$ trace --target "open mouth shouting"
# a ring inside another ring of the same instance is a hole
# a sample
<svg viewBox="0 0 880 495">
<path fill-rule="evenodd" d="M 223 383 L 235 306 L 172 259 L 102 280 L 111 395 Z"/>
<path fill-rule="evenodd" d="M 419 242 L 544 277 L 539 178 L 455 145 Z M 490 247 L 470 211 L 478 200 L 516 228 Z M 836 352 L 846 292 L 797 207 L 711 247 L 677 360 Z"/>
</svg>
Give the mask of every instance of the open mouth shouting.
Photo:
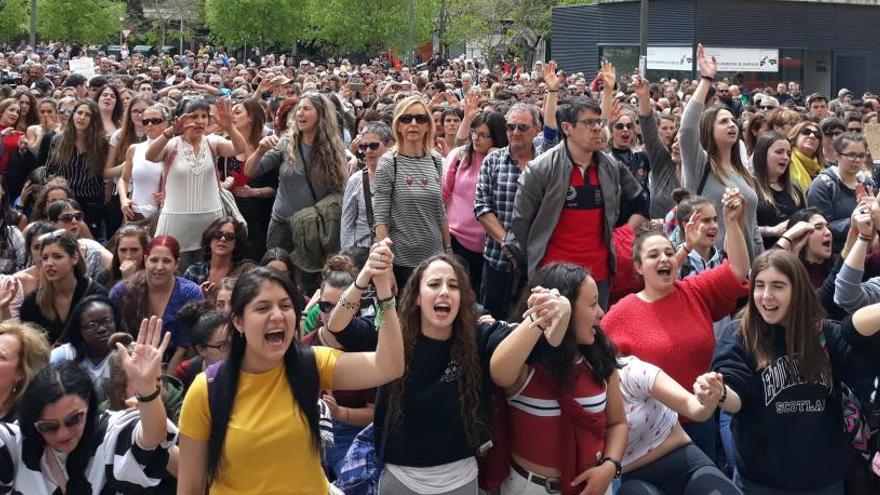
<svg viewBox="0 0 880 495">
<path fill-rule="evenodd" d="M 264 338 L 269 347 L 282 347 L 284 344 L 286 331 L 282 328 L 273 328 L 264 333 Z"/>
<path fill-rule="evenodd" d="M 434 314 L 435 312 L 436 317 L 442 320 L 448 319 L 451 315 L 451 305 L 447 303 L 443 302 L 439 302 L 433 306 Z"/>
</svg>

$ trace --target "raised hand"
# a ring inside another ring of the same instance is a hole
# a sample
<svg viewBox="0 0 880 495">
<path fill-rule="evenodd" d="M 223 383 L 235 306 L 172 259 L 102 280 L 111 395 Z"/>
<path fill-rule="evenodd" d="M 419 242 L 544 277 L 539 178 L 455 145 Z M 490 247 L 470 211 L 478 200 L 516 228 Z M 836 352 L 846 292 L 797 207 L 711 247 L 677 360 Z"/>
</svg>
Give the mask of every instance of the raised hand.
<svg viewBox="0 0 880 495">
<path fill-rule="evenodd" d="M 635 92 L 641 102 L 644 99 L 650 100 L 650 82 L 646 79 L 639 77 L 635 77 L 633 81 L 633 85 Z"/>
<path fill-rule="evenodd" d="M 851 221 L 851 225 L 857 228 L 859 235 L 865 237 L 873 237 L 875 231 L 873 220 L 871 213 L 871 208 L 863 202 L 856 207 L 852 214 Z"/>
<path fill-rule="evenodd" d="M 684 227 L 685 239 L 685 249 L 689 251 L 695 247 L 704 234 L 702 219 L 703 214 L 699 211 L 694 211 L 690 218 Z"/>
<path fill-rule="evenodd" d="M 390 239 L 386 238 L 374 243 L 373 245 L 365 267 L 370 273 L 372 280 L 377 287 L 381 284 L 385 284 L 390 289 L 394 280 L 393 271 L 393 263 L 394 255 L 392 249 L 393 243 Z"/>
<path fill-rule="evenodd" d="M 599 74 L 601 76 L 605 90 L 614 91 L 617 78 L 616 75 L 616 71 L 613 65 L 610 61 L 604 60 L 601 63 Z"/>
<path fill-rule="evenodd" d="M 213 116 L 214 120 L 222 129 L 227 130 L 232 127 L 232 106 L 230 101 L 226 98 L 222 98 L 217 101 L 215 111 Z"/>
<path fill-rule="evenodd" d="M 4 278 L 3 283 L 0 283 L 0 308 L 8 308 L 17 293 L 16 281 L 13 277 Z"/>
<path fill-rule="evenodd" d="M 722 201 L 725 224 L 728 225 L 731 223 L 738 223 L 742 221 L 745 203 L 745 199 L 737 188 L 733 187 L 734 188 L 727 188 L 723 196 Z"/>
<path fill-rule="evenodd" d="M 543 77 L 545 84 L 546 90 L 551 91 L 557 91 L 563 79 L 557 74 L 557 66 L 556 62 L 551 60 L 543 67 Z"/>
<path fill-rule="evenodd" d="M 155 392 L 158 386 L 161 375 L 162 358 L 170 342 L 170 332 L 166 332 L 162 337 L 162 320 L 153 316 L 148 319 L 142 320 L 134 347 L 130 352 L 125 346 L 117 343 L 117 352 L 128 379 L 128 383 L 133 386 L 138 395 L 147 396 Z"/>
<path fill-rule="evenodd" d="M 196 126 L 192 121 L 193 117 L 192 113 L 185 113 L 176 118 L 173 125 L 173 135 L 179 135 Z"/>
<path fill-rule="evenodd" d="M 464 104 L 463 108 L 466 118 L 470 118 L 472 120 L 479 114 L 481 110 L 479 104 L 479 94 L 475 91 L 467 94 L 464 100 Z"/>
<path fill-rule="evenodd" d="M 547 329 L 559 324 L 563 324 L 567 326 L 571 311 L 571 303 L 567 298 L 561 295 L 557 289 L 548 289 L 538 286 L 533 289 L 527 303 L 528 308 L 523 315 L 523 321 L 530 320 L 540 328 Z"/>
<path fill-rule="evenodd" d="M 700 43 L 697 47 L 697 60 L 698 66 L 701 76 L 702 76 L 714 79 L 717 73 L 717 61 L 714 56 L 712 57 L 708 57 L 702 44 Z"/>
<path fill-rule="evenodd" d="M 274 135 L 270 135 L 265 137 L 260 140 L 258 147 L 258 151 L 261 153 L 265 153 L 273 148 L 277 145 L 279 141 L 278 137 Z"/>
</svg>

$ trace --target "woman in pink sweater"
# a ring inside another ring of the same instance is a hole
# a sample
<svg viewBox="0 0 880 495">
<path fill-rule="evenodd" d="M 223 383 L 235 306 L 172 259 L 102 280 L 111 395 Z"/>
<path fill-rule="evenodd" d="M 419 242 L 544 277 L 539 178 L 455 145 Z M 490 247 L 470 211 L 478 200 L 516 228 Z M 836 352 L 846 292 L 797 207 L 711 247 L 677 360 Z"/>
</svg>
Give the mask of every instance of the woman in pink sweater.
<svg viewBox="0 0 880 495">
<path fill-rule="evenodd" d="M 484 159 L 493 149 L 508 146 L 504 117 L 496 112 L 489 111 L 480 113 L 479 107 L 473 102 L 468 107 L 462 127 L 469 130 L 469 143 L 454 150 L 447 157 L 448 165 L 444 179 L 443 200 L 447 207 L 448 221 L 453 252 L 465 260 L 468 268 L 471 285 L 478 291 L 481 284 L 485 230 L 475 217 L 474 206 L 477 179 Z"/>
<path fill-rule="evenodd" d="M 631 355 L 659 367 L 686 389 L 690 389 L 696 378 L 710 368 L 715 342 L 713 323 L 733 311 L 738 298 L 749 294 L 744 285 L 749 267 L 748 253 L 741 226 L 744 202 L 738 190 L 729 188 L 722 199 L 724 207 L 724 222 L 727 227 L 725 242 L 728 259 L 720 266 L 683 280 L 676 280 L 679 266 L 693 247 L 686 242 L 676 254 L 670 241 L 663 232 L 649 231 L 638 234 L 634 246 L 634 268 L 644 280 L 645 288 L 638 293 L 627 296 L 614 305 L 603 320 L 602 325 L 623 356 Z M 705 453 L 714 459 L 714 420 L 703 423 L 682 422 L 686 432 Z M 703 220 L 701 212 L 695 212 L 685 229 L 696 229 Z"/>
</svg>

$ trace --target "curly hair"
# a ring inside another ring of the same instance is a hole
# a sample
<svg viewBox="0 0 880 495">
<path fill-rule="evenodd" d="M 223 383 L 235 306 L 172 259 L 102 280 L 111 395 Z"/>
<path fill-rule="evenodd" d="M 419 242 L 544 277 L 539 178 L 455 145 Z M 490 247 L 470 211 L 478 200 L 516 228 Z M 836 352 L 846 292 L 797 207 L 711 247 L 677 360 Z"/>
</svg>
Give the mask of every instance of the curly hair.
<svg viewBox="0 0 880 495">
<path fill-rule="evenodd" d="M 308 166 L 303 164 L 304 169 L 313 183 L 321 185 L 332 192 L 341 192 L 347 179 L 346 163 L 340 129 L 337 121 L 335 106 L 329 99 L 317 93 L 306 93 L 288 117 L 288 131 L 289 139 L 285 158 L 293 169 L 301 158 L 299 148 L 302 143 L 302 135 L 295 122 L 291 122 L 295 117 L 298 110 L 305 101 L 309 101 L 315 108 L 318 115 L 317 129 L 310 153 Z"/>
<path fill-rule="evenodd" d="M 409 279 L 403 291 L 398 304 L 404 345 L 405 372 L 402 378 L 396 380 L 388 385 L 388 419 L 393 428 L 398 428 L 403 422 L 403 399 L 406 392 L 406 379 L 411 376 L 412 361 L 421 332 L 421 318 L 422 310 L 418 302 L 422 278 L 429 266 L 435 262 L 445 263 L 452 267 L 459 284 L 460 298 L 459 311 L 452 324 L 452 347 L 449 360 L 459 364 L 461 371 L 458 382 L 462 423 L 464 424 L 468 443 L 475 448 L 490 430 L 482 416 L 473 413 L 481 409 L 482 384 L 483 368 L 477 347 L 476 330 L 476 299 L 473 290 L 468 282 L 469 278 L 467 271 L 456 259 L 445 254 L 439 254 L 429 258 L 416 267 Z"/>
</svg>

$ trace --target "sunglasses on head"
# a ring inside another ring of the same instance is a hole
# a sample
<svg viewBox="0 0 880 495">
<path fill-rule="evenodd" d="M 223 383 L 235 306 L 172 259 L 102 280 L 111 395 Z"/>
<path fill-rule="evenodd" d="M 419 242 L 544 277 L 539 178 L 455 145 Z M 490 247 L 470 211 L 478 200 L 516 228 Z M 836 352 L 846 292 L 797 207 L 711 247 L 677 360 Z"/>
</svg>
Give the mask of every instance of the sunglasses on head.
<svg viewBox="0 0 880 495">
<path fill-rule="evenodd" d="M 619 131 L 626 130 L 631 130 L 635 128 L 635 127 L 633 123 L 617 123 L 614 125 L 614 129 Z"/>
<path fill-rule="evenodd" d="M 156 125 L 164 123 L 164 120 L 160 118 L 154 118 L 152 119 L 142 119 L 142 124 L 146 126 L 149 125 Z"/>
<path fill-rule="evenodd" d="M 426 114 L 401 114 L 398 119 L 401 123 L 408 124 L 412 123 L 414 121 L 419 124 L 427 124 L 430 120 L 430 116 Z"/>
<path fill-rule="evenodd" d="M 530 124 L 519 123 L 521 124 L 510 123 L 506 123 L 506 128 L 509 132 L 513 132 L 517 130 L 521 132 L 527 132 L 534 126 Z"/>
<path fill-rule="evenodd" d="M 237 239 L 235 233 L 227 232 L 217 231 L 212 234 L 212 239 L 216 240 L 225 241 L 233 241 Z"/>
<path fill-rule="evenodd" d="M 64 213 L 59 215 L 58 219 L 62 222 L 69 223 L 74 221 L 78 221 L 82 220 L 83 216 L 83 212 L 76 212 L 74 213 Z"/>
<path fill-rule="evenodd" d="M 359 150 L 363 152 L 369 149 L 374 151 L 378 150 L 382 143 L 376 142 L 373 143 L 363 143 L 358 146 Z"/>
<path fill-rule="evenodd" d="M 62 421 L 52 420 L 44 420 L 36 421 L 34 424 L 35 429 L 41 434 L 54 433 L 60 429 L 62 424 L 67 428 L 72 428 L 82 423 L 85 418 L 87 410 L 84 409 L 74 412 Z"/>
</svg>

